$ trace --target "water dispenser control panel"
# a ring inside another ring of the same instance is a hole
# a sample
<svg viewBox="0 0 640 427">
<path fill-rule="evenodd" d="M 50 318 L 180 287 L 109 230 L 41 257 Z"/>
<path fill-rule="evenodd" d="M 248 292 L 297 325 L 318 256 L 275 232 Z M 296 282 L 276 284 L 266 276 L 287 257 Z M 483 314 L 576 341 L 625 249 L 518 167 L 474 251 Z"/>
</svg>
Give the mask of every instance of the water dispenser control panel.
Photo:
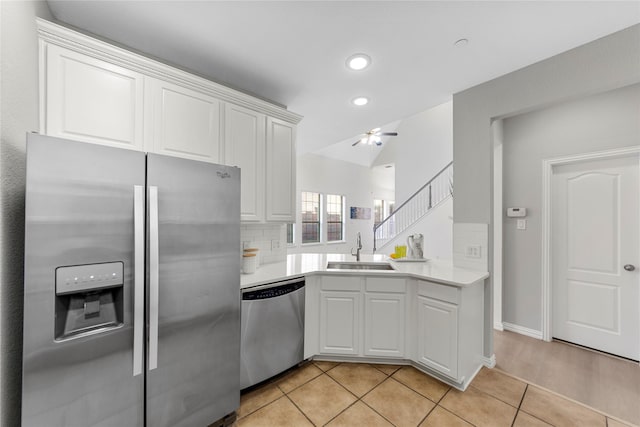
<svg viewBox="0 0 640 427">
<path fill-rule="evenodd" d="M 56 271 L 56 294 L 61 295 L 82 292 L 96 289 L 100 289 L 124 285 L 123 272 L 124 270 L 122 262 L 111 262 L 107 263 L 89 264 L 84 265 L 57 267 Z"/>
</svg>

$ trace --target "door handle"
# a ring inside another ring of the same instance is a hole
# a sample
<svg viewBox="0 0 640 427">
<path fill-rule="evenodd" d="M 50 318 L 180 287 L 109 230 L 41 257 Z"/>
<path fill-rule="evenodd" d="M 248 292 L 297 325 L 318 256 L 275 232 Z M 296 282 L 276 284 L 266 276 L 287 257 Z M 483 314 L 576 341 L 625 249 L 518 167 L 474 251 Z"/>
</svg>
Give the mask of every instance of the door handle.
<svg viewBox="0 0 640 427">
<path fill-rule="evenodd" d="M 143 340 L 144 330 L 144 269 L 145 265 L 144 238 L 145 234 L 144 227 L 144 186 L 134 185 L 134 243 L 133 306 L 133 377 L 142 373 L 144 352 Z"/>
<path fill-rule="evenodd" d="M 631 264 L 625 264 L 623 268 L 627 271 L 633 271 L 635 270 L 635 266 Z"/>
<path fill-rule="evenodd" d="M 148 358 L 149 366 L 149 370 L 157 369 L 158 351 L 158 315 L 159 293 L 159 250 L 158 227 L 158 188 L 150 185 L 149 190 L 149 353 Z"/>
</svg>

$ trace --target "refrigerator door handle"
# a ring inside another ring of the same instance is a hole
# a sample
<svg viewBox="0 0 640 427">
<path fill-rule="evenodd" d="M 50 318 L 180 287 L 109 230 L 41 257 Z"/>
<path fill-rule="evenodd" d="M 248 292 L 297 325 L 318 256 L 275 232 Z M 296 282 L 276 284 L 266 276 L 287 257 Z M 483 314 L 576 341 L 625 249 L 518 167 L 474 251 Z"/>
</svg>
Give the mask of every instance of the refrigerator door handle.
<svg viewBox="0 0 640 427">
<path fill-rule="evenodd" d="M 149 190 L 149 267 L 149 280 L 150 284 L 149 289 L 149 352 L 148 358 L 149 370 L 157 369 L 158 349 L 158 316 L 159 294 L 159 249 L 158 226 L 158 188 L 150 185 Z"/>
<path fill-rule="evenodd" d="M 142 374 L 144 355 L 144 345 L 143 341 L 144 327 L 144 268 L 145 264 L 144 239 L 144 187 L 136 185 L 134 187 L 134 291 L 133 302 L 134 306 L 133 315 L 133 332 L 134 336 L 133 349 L 133 377 Z"/>
</svg>

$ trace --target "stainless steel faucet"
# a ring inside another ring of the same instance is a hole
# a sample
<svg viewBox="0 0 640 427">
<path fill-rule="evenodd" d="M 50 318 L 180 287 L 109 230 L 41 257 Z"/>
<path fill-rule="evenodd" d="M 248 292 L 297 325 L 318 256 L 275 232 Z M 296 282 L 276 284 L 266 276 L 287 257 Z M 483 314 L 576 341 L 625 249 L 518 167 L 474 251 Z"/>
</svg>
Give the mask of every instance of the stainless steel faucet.
<svg viewBox="0 0 640 427">
<path fill-rule="evenodd" d="M 356 245 L 357 245 L 355 254 L 353 253 L 353 249 L 352 247 L 351 254 L 351 255 L 356 256 L 356 261 L 360 261 L 360 252 L 362 248 L 361 235 L 359 231 L 357 234 L 357 238 Z"/>
</svg>

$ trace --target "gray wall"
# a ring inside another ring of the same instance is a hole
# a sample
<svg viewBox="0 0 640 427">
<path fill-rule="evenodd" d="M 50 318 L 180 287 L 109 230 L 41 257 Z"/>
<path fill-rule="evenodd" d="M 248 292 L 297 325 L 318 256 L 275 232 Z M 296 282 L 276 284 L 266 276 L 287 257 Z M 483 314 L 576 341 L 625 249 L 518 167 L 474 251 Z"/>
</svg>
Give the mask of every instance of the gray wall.
<svg viewBox="0 0 640 427">
<path fill-rule="evenodd" d="M 542 160 L 567 155 L 598 151 L 640 144 L 640 83 L 623 88 L 506 119 L 503 123 L 503 207 L 523 206 L 527 208 L 527 230 L 516 230 L 516 219 L 503 217 L 503 321 L 541 332 L 541 311 L 541 253 L 542 233 L 541 220 L 542 198 Z"/>
<path fill-rule="evenodd" d="M 493 166 L 493 146 L 491 126 L 492 119 L 501 118 L 598 93 L 611 90 L 640 82 L 640 25 L 635 25 L 626 29 L 461 92 L 453 95 L 453 153 L 455 175 L 454 222 L 491 224 L 493 201 L 492 186 Z M 492 326 L 493 322 L 492 302 L 493 298 L 491 282 L 485 289 L 485 357 L 493 352 Z M 493 252 L 492 232 L 494 228 L 490 225 L 489 255 Z M 491 273 L 493 259 L 489 258 L 489 269 Z"/>
<path fill-rule="evenodd" d="M 24 191 L 25 181 L 25 135 L 27 131 L 38 131 L 38 45 L 35 21 L 36 16 L 53 19 L 45 2 L 17 1 L 0 1 L 1 54 L 0 141 L 0 171 L 2 186 L 0 194 L 2 232 L 0 236 L 2 249 L 0 303 L 0 339 L 1 343 L 0 362 L 1 375 L 0 422 L 2 426 L 20 425 L 23 282 Z"/>
</svg>

